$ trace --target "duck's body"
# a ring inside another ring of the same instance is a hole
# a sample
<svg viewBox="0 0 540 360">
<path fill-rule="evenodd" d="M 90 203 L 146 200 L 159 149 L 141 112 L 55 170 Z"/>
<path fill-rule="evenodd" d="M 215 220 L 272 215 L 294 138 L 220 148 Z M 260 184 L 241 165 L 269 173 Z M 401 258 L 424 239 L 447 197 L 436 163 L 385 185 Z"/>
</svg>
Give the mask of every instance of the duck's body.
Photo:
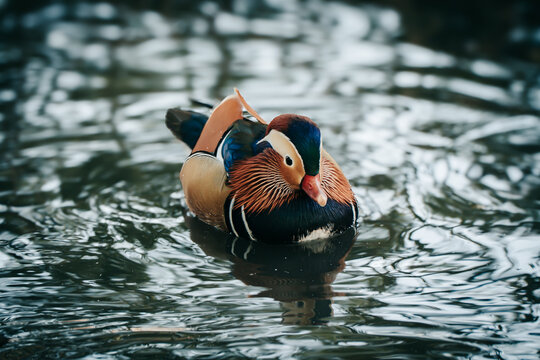
<svg viewBox="0 0 540 360">
<path fill-rule="evenodd" d="M 357 203 L 349 184 L 338 165 L 322 147 L 319 128 L 308 118 L 292 114 L 279 115 L 268 126 L 247 104 L 238 92 L 228 97 L 219 104 L 208 119 L 202 114 L 173 109 L 167 112 L 167 125 L 174 135 L 194 149 L 183 165 L 180 176 L 187 203 L 191 211 L 208 224 L 245 238 L 270 242 L 290 242 L 330 236 L 340 232 L 355 224 L 357 217 Z M 243 105 L 260 121 L 252 121 L 243 117 Z"/>
</svg>

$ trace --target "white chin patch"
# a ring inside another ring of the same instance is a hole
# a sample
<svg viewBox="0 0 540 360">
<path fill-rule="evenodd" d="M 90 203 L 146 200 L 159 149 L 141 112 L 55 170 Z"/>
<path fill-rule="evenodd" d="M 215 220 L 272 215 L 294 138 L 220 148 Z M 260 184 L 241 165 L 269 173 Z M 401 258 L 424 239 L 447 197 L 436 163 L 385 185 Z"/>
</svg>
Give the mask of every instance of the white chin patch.
<svg viewBox="0 0 540 360">
<path fill-rule="evenodd" d="M 333 226 L 328 226 L 322 228 L 316 229 L 302 237 L 297 241 L 301 242 L 305 242 L 320 239 L 324 239 L 329 237 L 333 235 Z"/>
</svg>

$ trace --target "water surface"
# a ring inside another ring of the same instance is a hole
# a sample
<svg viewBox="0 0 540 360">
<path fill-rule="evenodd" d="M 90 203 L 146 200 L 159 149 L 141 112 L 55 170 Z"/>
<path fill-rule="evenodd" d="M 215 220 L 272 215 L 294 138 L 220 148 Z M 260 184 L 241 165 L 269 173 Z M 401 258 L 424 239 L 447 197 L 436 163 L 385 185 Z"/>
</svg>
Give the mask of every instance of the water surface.
<svg viewBox="0 0 540 360">
<path fill-rule="evenodd" d="M 495 3 L 488 10 L 466 3 L 430 5 L 415 1 L 372 3 L 301 1 L 165 2 L 156 7 L 143 2 L 0 2 L 0 318 L 0 358 L 82 358 L 86 359 L 133 358 L 364 358 L 538 359 L 540 344 L 540 239 L 539 232 L 540 154 L 540 9 L 525 1 Z M 190 98 L 214 103 L 237 86 L 256 110 L 268 120 L 281 113 L 294 112 L 310 116 L 320 125 L 325 147 L 341 165 L 353 187 L 361 208 L 358 231 L 305 246 L 274 246 L 256 244 L 215 231 L 189 216 L 177 175 L 189 149 L 174 139 L 163 123 L 167 107 L 190 106 Z"/>
</svg>

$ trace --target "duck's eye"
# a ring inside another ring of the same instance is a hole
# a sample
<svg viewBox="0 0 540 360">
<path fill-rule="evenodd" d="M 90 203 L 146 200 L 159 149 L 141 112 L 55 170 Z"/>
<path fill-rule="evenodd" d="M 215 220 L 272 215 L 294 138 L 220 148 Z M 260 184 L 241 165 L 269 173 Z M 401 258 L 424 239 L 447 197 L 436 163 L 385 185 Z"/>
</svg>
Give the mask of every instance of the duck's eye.
<svg viewBox="0 0 540 360">
<path fill-rule="evenodd" d="M 288 156 L 285 157 L 285 162 L 287 166 L 292 166 L 293 164 L 293 160 Z"/>
</svg>

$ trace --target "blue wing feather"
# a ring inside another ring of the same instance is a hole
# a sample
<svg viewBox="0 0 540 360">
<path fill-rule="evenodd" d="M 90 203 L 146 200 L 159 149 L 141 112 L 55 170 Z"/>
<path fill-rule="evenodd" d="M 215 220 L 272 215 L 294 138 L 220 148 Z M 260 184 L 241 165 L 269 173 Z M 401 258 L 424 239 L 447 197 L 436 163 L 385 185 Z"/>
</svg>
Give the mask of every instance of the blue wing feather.
<svg viewBox="0 0 540 360">
<path fill-rule="evenodd" d="M 221 153 L 224 160 L 224 164 L 227 174 L 235 162 L 255 155 L 259 153 L 261 147 L 257 145 L 258 141 L 263 138 L 266 130 L 266 125 L 265 125 L 245 119 L 242 119 L 235 122 L 232 126 L 229 132 L 223 141 Z"/>
<path fill-rule="evenodd" d="M 178 139 L 186 143 L 192 150 L 195 146 L 208 119 L 206 115 L 191 111 L 186 111 L 179 108 L 168 109 L 166 116 L 166 125 Z"/>
</svg>

